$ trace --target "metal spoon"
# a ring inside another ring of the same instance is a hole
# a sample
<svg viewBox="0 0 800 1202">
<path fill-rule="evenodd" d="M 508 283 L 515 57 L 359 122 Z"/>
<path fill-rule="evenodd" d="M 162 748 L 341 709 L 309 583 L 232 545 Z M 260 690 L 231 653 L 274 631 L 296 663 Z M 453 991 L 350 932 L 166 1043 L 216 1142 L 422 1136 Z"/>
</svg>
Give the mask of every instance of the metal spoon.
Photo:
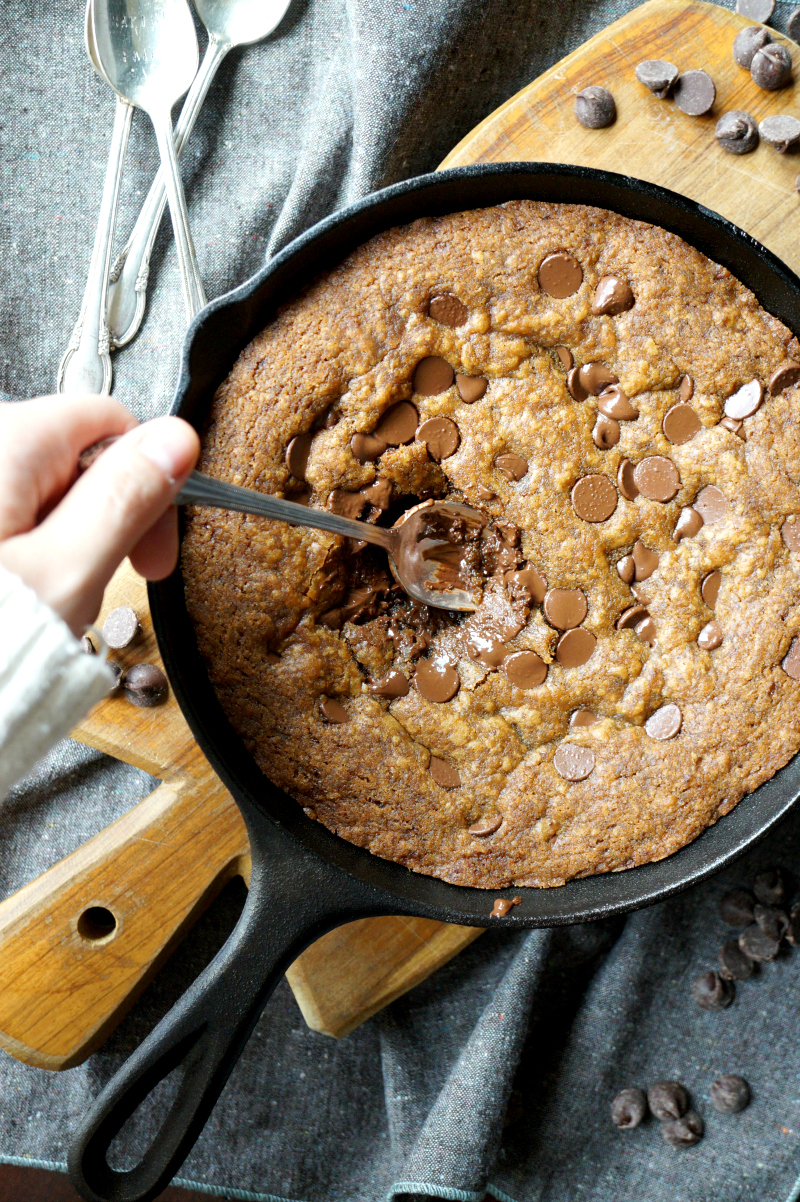
<svg viewBox="0 0 800 1202">
<path fill-rule="evenodd" d="M 59 366 L 57 388 L 58 393 L 88 393 L 108 395 L 111 387 L 112 371 L 109 349 L 109 334 L 105 318 L 110 260 L 122 171 L 134 107 L 121 96 L 117 96 L 114 122 L 92 255 L 79 316 Z M 87 3 L 84 32 L 87 53 L 98 75 L 103 75 L 96 58 L 91 13 L 91 3 Z"/>
<path fill-rule="evenodd" d="M 224 58 L 234 46 L 251 44 L 264 39 L 282 20 L 292 0 L 194 0 L 197 12 L 209 32 L 208 46 L 185 100 L 175 127 L 175 150 L 179 159 L 189 138 L 208 90 Z M 144 315 L 150 256 L 166 203 L 163 173 L 158 171 L 126 245 L 120 253 L 111 271 L 107 319 L 112 343 L 116 348 L 127 344 L 139 330 Z"/>
<path fill-rule="evenodd" d="M 170 207 L 187 312 L 190 321 L 206 302 L 188 222 L 185 198 L 174 145 L 171 112 L 173 106 L 187 91 L 197 72 L 199 54 L 194 23 L 186 0 L 91 0 L 96 54 L 104 76 L 120 96 L 147 112 L 155 129 Z"/>
</svg>

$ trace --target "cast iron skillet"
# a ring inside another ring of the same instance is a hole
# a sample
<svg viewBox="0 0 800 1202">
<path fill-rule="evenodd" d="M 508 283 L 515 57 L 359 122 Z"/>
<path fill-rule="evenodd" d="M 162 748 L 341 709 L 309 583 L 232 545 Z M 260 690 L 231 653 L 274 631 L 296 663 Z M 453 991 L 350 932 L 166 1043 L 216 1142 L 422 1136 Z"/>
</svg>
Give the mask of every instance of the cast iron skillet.
<svg viewBox="0 0 800 1202">
<path fill-rule="evenodd" d="M 240 806 L 249 831 L 254 865 L 250 892 L 239 923 L 220 953 L 100 1094 L 76 1135 L 70 1162 L 72 1180 L 83 1197 L 94 1202 L 146 1202 L 166 1187 L 193 1145 L 275 984 L 303 948 L 330 928 L 359 917 L 403 913 L 474 926 L 543 927 L 597 919 L 647 905 L 709 877 L 763 836 L 800 797 L 800 755 L 687 847 L 659 863 L 574 881 L 560 888 L 506 890 L 523 898 L 505 919 L 488 919 L 495 893 L 452 885 L 413 873 L 350 844 L 305 816 L 301 807 L 264 777 L 228 722 L 209 683 L 186 610 L 180 571 L 149 591 L 157 637 L 172 686 L 197 741 Z M 800 335 L 800 280 L 768 250 L 722 217 L 681 196 L 647 183 L 599 170 L 539 163 L 510 163 L 453 170 L 421 177 L 390 187 L 324 221 L 296 240 L 251 281 L 210 305 L 197 318 L 186 337 L 174 409 L 201 430 L 214 392 L 246 343 L 264 327 L 282 303 L 373 235 L 421 216 L 443 214 L 522 198 L 595 204 L 672 230 L 744 281 L 764 307 Z M 156 1084 L 181 1063 L 184 1079 L 156 1139 L 133 1170 L 115 1171 L 105 1156 L 113 1137 Z"/>
</svg>

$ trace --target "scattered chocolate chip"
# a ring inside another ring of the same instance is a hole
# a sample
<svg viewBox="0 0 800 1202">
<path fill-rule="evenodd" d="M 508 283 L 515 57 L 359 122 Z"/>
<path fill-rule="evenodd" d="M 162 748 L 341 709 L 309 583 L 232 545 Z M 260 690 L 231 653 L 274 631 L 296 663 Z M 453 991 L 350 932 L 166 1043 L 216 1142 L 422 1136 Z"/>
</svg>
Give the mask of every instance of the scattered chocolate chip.
<svg viewBox="0 0 800 1202">
<path fill-rule="evenodd" d="M 595 754 L 588 748 L 563 742 L 556 751 L 553 762 L 557 772 L 565 779 L 571 782 L 578 782 L 584 780 L 593 772 L 595 765 Z"/>
<path fill-rule="evenodd" d="M 635 579 L 636 566 L 632 555 L 627 555 L 618 561 L 617 566 L 618 573 L 623 582 L 630 585 Z"/>
<path fill-rule="evenodd" d="M 511 653 L 502 660 L 502 671 L 511 684 L 521 689 L 530 689 L 541 685 L 547 676 L 548 666 L 537 653 L 528 650 Z"/>
<path fill-rule="evenodd" d="M 594 129 L 605 128 L 613 124 L 616 119 L 616 106 L 612 94 L 605 88 L 598 86 L 589 86 L 577 94 L 574 104 L 575 115 L 580 124 L 587 128 Z"/>
<path fill-rule="evenodd" d="M 754 21 L 763 24 L 769 21 L 773 14 L 774 10 L 775 0 L 737 0 L 736 9 L 737 13 Z"/>
<path fill-rule="evenodd" d="M 499 898 L 495 899 L 493 907 L 490 913 L 490 917 L 504 917 L 508 915 L 513 907 L 521 903 L 522 898 L 518 896 L 510 899 L 504 898 Z"/>
<path fill-rule="evenodd" d="M 757 924 L 763 932 L 779 942 L 783 939 L 789 926 L 789 917 L 783 910 L 771 905 L 757 903 L 754 909 L 754 917 Z"/>
<path fill-rule="evenodd" d="M 756 899 L 750 891 L 742 889 L 736 889 L 728 892 L 721 899 L 719 903 L 719 913 L 722 921 L 731 926 L 740 928 L 748 926 L 754 922 L 754 907 L 756 903 Z"/>
<path fill-rule="evenodd" d="M 581 368 L 576 366 L 568 371 L 566 379 L 567 389 L 574 400 L 578 402 L 582 402 L 586 400 L 589 394 L 587 390 L 581 382 L 580 377 Z"/>
<path fill-rule="evenodd" d="M 800 41 L 800 7 L 793 10 L 786 19 L 786 35 L 796 42 Z"/>
<path fill-rule="evenodd" d="M 762 383 L 755 378 L 741 387 L 725 401 L 724 411 L 726 416 L 736 419 L 744 419 L 755 413 L 763 402 L 764 396 L 764 388 Z"/>
<path fill-rule="evenodd" d="M 164 673 L 158 666 L 150 664 L 136 664 L 129 668 L 122 677 L 120 684 L 124 697 L 131 703 L 142 708 L 154 707 L 164 702 L 168 694 L 168 682 Z"/>
<path fill-rule="evenodd" d="M 688 1095 L 684 1087 L 676 1081 L 659 1081 L 648 1090 L 647 1099 L 649 1107 L 654 1116 L 662 1122 L 681 1118 L 686 1112 L 689 1105 Z"/>
<path fill-rule="evenodd" d="M 586 617 L 588 610 L 587 598 L 581 589 L 562 589 L 556 588 L 548 590 L 544 598 L 543 608 L 545 617 L 551 626 L 560 630 L 570 630 L 580 625 Z"/>
<path fill-rule="evenodd" d="M 753 961 L 742 952 L 736 940 L 728 940 L 721 948 L 719 954 L 719 971 L 724 980 L 748 980 L 753 972 Z"/>
<path fill-rule="evenodd" d="M 292 476 L 299 480 L 304 480 L 313 437 L 311 431 L 294 437 L 288 444 L 285 455 L 285 464 Z"/>
<path fill-rule="evenodd" d="M 655 572 L 659 564 L 659 555 L 645 546 L 639 539 L 635 541 L 632 552 L 635 568 L 635 578 L 637 582 L 646 580 Z"/>
<path fill-rule="evenodd" d="M 584 665 L 591 657 L 596 647 L 596 637 L 584 628 L 570 629 L 559 638 L 556 648 L 556 658 L 563 668 L 574 668 Z"/>
<path fill-rule="evenodd" d="M 628 281 L 616 275 L 610 275 L 601 277 L 596 287 L 590 311 L 595 315 L 604 315 L 615 316 L 632 308 L 636 301 Z"/>
<path fill-rule="evenodd" d="M 639 490 L 636 484 L 634 473 L 635 471 L 634 466 L 629 460 L 623 459 L 620 463 L 617 475 L 617 482 L 620 494 L 627 500 L 632 501 L 639 495 Z"/>
<path fill-rule="evenodd" d="M 391 446 L 399 446 L 410 442 L 413 438 L 419 423 L 419 417 L 416 407 L 409 402 L 402 401 L 394 404 L 385 411 L 379 421 L 374 432 L 376 437 Z M 423 360 L 419 367 L 432 360 Z"/>
<path fill-rule="evenodd" d="M 740 155 L 752 152 L 759 144 L 759 135 L 757 123 L 749 113 L 741 110 L 733 110 L 720 117 L 715 128 L 715 137 L 722 149 L 732 154 Z"/>
<path fill-rule="evenodd" d="M 753 891 L 757 900 L 763 905 L 771 906 L 778 905 L 783 901 L 785 894 L 785 884 L 780 870 L 772 869 L 757 875 L 754 882 Z"/>
<path fill-rule="evenodd" d="M 691 400 L 694 394 L 694 383 L 693 378 L 687 374 L 682 377 L 679 387 L 679 400 L 685 403 Z"/>
<path fill-rule="evenodd" d="M 460 443 L 460 435 L 457 425 L 447 417 L 440 416 L 428 419 L 420 425 L 415 434 L 415 441 L 425 443 L 429 454 L 434 461 L 440 462 L 455 453 Z"/>
<path fill-rule="evenodd" d="M 92 655 L 96 654 L 96 649 L 89 634 L 84 634 L 80 640 L 83 653 Z"/>
<path fill-rule="evenodd" d="M 623 1130 L 633 1129 L 639 1126 L 647 1114 L 647 1099 L 643 1090 L 635 1087 L 623 1089 L 613 1100 L 611 1108 L 611 1116 L 613 1124 Z"/>
<path fill-rule="evenodd" d="M 527 472 L 529 466 L 527 460 L 513 453 L 508 453 L 497 456 L 494 462 L 496 468 L 512 482 L 517 482 L 523 478 Z"/>
<path fill-rule="evenodd" d="M 733 43 L 733 56 L 735 61 L 740 67 L 749 70 L 754 56 L 760 49 L 772 42 L 772 36 L 769 30 L 761 26 L 746 26 L 737 34 Z"/>
<path fill-rule="evenodd" d="M 392 669 L 380 680 L 369 685 L 369 691 L 373 696 L 384 699 L 393 700 L 407 695 L 410 688 L 407 676 L 401 671 L 397 669 Z"/>
<path fill-rule="evenodd" d="M 573 712 L 569 720 L 569 729 L 576 729 L 585 728 L 595 724 L 602 720 L 591 711 L 586 709 L 580 709 Z"/>
<path fill-rule="evenodd" d="M 449 701 L 457 693 L 460 683 L 458 672 L 453 666 L 435 659 L 421 659 L 417 665 L 414 677 L 414 683 L 417 690 L 423 698 L 431 702 L 442 703 Z"/>
<path fill-rule="evenodd" d="M 664 435 L 673 445 L 679 445 L 689 442 L 702 428 L 702 424 L 696 412 L 689 404 L 679 403 L 672 406 L 665 415 L 662 425 Z"/>
<path fill-rule="evenodd" d="M 673 89 L 673 94 L 676 106 L 687 115 L 696 116 L 705 115 L 712 109 L 716 99 L 716 89 L 712 79 L 704 70 L 693 70 L 680 75 Z"/>
<path fill-rule="evenodd" d="M 664 503 L 671 501 L 680 489 L 681 479 L 677 468 L 669 458 L 659 455 L 651 455 L 641 460 L 634 469 L 634 480 L 641 494 L 648 499 Z"/>
<path fill-rule="evenodd" d="M 597 417 L 592 433 L 592 438 L 595 445 L 602 450 L 610 449 L 618 443 L 621 435 L 621 428 L 619 422 L 600 412 Z"/>
<path fill-rule="evenodd" d="M 744 429 L 744 424 L 742 419 L 736 419 L 728 417 L 723 417 L 718 424 L 744 441 L 746 440 L 746 435 Z"/>
<path fill-rule="evenodd" d="M 469 313 L 468 309 L 458 297 L 448 294 L 444 294 L 431 299 L 429 306 L 429 314 L 435 321 L 453 328 L 460 326 L 467 320 Z"/>
<path fill-rule="evenodd" d="M 593 473 L 583 477 L 574 484 L 571 493 L 572 505 L 577 516 L 587 522 L 602 522 L 612 516 L 617 507 L 618 497 L 617 491 L 613 483 L 607 476 Z"/>
<path fill-rule="evenodd" d="M 555 346 L 555 352 L 561 365 L 566 372 L 574 366 L 574 357 L 570 349 L 564 346 Z"/>
<path fill-rule="evenodd" d="M 488 380 L 483 377 L 471 377 L 461 373 L 456 373 L 455 378 L 457 390 L 462 401 L 468 404 L 473 404 L 485 395 L 488 385 Z"/>
<path fill-rule="evenodd" d="M 777 90 L 789 84 L 792 76 L 792 61 L 790 52 L 782 45 L 771 42 L 755 52 L 750 65 L 751 76 L 756 85 L 765 90 Z"/>
<path fill-rule="evenodd" d="M 129 606 L 120 606 L 111 610 L 103 623 L 102 632 L 103 638 L 109 648 L 115 650 L 120 650 L 130 646 L 141 632 L 141 627 L 138 616 L 133 608 Z"/>
<path fill-rule="evenodd" d="M 768 388 L 771 395 L 776 395 L 788 387 L 792 387 L 800 381 L 800 365 L 790 359 L 775 370 L 768 382 Z"/>
<path fill-rule="evenodd" d="M 502 824 L 503 820 L 503 816 L 499 814 L 483 818 L 471 825 L 468 829 L 468 833 L 473 836 L 481 838 L 489 836 L 497 831 Z"/>
<path fill-rule="evenodd" d="M 619 421 L 627 421 L 636 420 L 639 416 L 639 412 L 631 403 L 628 397 L 618 385 L 614 385 L 603 391 L 598 398 L 598 409 L 600 413 Z"/>
<path fill-rule="evenodd" d="M 567 298 L 577 292 L 583 280 L 583 271 L 579 262 L 570 254 L 564 251 L 559 251 L 547 255 L 543 260 L 538 270 L 538 280 L 541 290 L 552 297 L 559 299 Z"/>
<path fill-rule="evenodd" d="M 794 639 L 788 652 L 782 662 L 783 669 L 791 679 L 800 681 L 800 640 Z"/>
<path fill-rule="evenodd" d="M 667 98 L 679 75 L 678 69 L 675 65 L 664 60 L 647 60 L 640 63 L 635 70 L 636 79 L 650 90 L 657 98 Z"/>
<path fill-rule="evenodd" d="M 701 584 L 701 596 L 706 606 L 710 609 L 715 610 L 717 602 L 722 578 L 720 570 L 714 570 L 706 575 Z"/>
<path fill-rule="evenodd" d="M 704 1133 L 704 1126 L 702 1118 L 695 1111 L 688 1111 L 684 1116 L 678 1119 L 665 1121 L 661 1126 L 662 1136 L 667 1143 L 674 1147 L 683 1148 L 692 1146 L 700 1142 Z"/>
<path fill-rule="evenodd" d="M 599 396 L 608 387 L 619 383 L 618 377 L 604 365 L 596 362 L 582 365 L 578 370 L 578 380 L 587 394 Z M 616 416 L 614 413 L 609 416 Z"/>
<path fill-rule="evenodd" d="M 351 438 L 350 444 L 351 450 L 358 463 L 374 462 L 387 448 L 388 444 L 381 439 L 370 434 L 358 433 Z"/>
<path fill-rule="evenodd" d="M 768 144 L 774 147 L 778 153 L 784 153 L 795 148 L 800 140 L 800 120 L 788 114 L 781 114 L 768 117 L 761 121 L 758 128 L 761 139 Z"/>
<path fill-rule="evenodd" d="M 512 596 L 519 591 L 523 592 L 528 600 L 540 605 L 544 600 L 547 588 L 547 581 L 533 566 L 529 565 L 523 568 L 507 571 L 504 576 L 504 582 Z"/>
<path fill-rule="evenodd" d="M 723 493 L 716 486 L 710 485 L 702 489 L 693 503 L 693 507 L 700 515 L 705 525 L 717 523 L 728 513 L 728 503 Z"/>
<path fill-rule="evenodd" d="M 359 520 L 367 503 L 367 498 L 358 492 L 351 492 L 341 489 L 335 489 L 329 494 L 327 505 L 329 511 L 353 520 Z"/>
<path fill-rule="evenodd" d="M 676 736 L 682 728 L 682 713 L 677 705 L 670 703 L 660 708 L 651 715 L 645 723 L 646 733 L 652 738 L 659 741 L 666 741 Z"/>
<path fill-rule="evenodd" d="M 655 645 L 657 631 L 653 620 L 649 615 L 634 626 L 634 632 L 641 641 L 652 647 Z"/>
<path fill-rule="evenodd" d="M 119 691 L 122 682 L 123 668 L 115 661 L 107 658 L 106 662 L 113 675 L 113 680 L 108 691 L 107 696 L 113 696 Z"/>
<path fill-rule="evenodd" d="M 715 971 L 709 971 L 698 977 L 692 984 L 691 992 L 693 1000 L 702 1008 L 712 1010 L 727 1008 L 734 999 L 735 991 L 732 981 L 726 980 Z"/>
<path fill-rule="evenodd" d="M 756 923 L 743 930 L 739 937 L 739 946 L 742 952 L 753 961 L 761 962 L 774 960 L 779 950 L 779 941 L 773 938 L 762 930 Z"/>
<path fill-rule="evenodd" d="M 626 608 L 623 612 L 617 619 L 615 623 L 615 628 L 619 631 L 627 629 L 634 629 L 636 625 L 649 615 L 645 605 L 638 604 Z"/>
<path fill-rule="evenodd" d="M 705 651 L 711 651 L 719 647 L 723 640 L 723 632 L 720 623 L 714 619 L 705 625 L 699 633 L 697 641 L 699 648 Z"/>
<path fill-rule="evenodd" d="M 678 543 L 684 538 L 690 538 L 695 536 L 703 526 L 704 522 L 702 516 L 693 507 L 685 507 L 680 513 L 673 536 L 674 541 Z"/>
<path fill-rule="evenodd" d="M 455 375 L 453 368 L 446 360 L 438 356 L 428 356 L 418 363 L 414 373 L 413 382 L 414 391 L 421 396 L 431 396 L 443 393 L 453 384 Z M 379 428 L 376 432 L 383 437 L 387 437 Z"/>
<path fill-rule="evenodd" d="M 461 780 L 460 775 L 456 769 L 448 762 L 437 757 L 431 756 L 429 767 L 430 773 L 436 783 L 441 787 L 445 789 L 454 789 L 461 786 Z"/>
<path fill-rule="evenodd" d="M 714 1081 L 711 1087 L 711 1100 L 715 1108 L 722 1113 L 731 1114 L 740 1112 L 748 1105 L 751 1096 L 748 1084 L 742 1077 L 732 1074 L 725 1074 Z"/>
</svg>

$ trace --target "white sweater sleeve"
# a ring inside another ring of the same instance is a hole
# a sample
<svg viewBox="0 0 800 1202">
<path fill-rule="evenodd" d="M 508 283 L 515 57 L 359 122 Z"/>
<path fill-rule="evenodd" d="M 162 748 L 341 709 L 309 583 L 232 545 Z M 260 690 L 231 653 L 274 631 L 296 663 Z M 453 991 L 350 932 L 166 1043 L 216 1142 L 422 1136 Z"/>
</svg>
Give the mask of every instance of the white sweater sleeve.
<svg viewBox="0 0 800 1202">
<path fill-rule="evenodd" d="M 100 656 L 86 654 L 63 620 L 15 575 L 0 567 L 0 800 L 4 797 L 13 783 L 26 773 L 53 745 L 66 735 L 109 690 L 113 681 L 112 672 Z"/>
</svg>

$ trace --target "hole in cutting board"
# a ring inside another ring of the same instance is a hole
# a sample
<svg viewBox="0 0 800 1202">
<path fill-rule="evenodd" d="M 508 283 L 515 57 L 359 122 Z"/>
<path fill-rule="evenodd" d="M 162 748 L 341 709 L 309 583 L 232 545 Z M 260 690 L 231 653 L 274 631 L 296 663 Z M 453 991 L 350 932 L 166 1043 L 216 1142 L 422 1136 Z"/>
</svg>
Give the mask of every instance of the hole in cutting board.
<svg viewBox="0 0 800 1202">
<path fill-rule="evenodd" d="M 115 934 L 117 927 L 117 921 L 114 915 L 108 908 L 100 906 L 90 906 L 78 918 L 77 927 L 78 933 L 86 942 L 97 943 L 107 941 Z"/>
</svg>

